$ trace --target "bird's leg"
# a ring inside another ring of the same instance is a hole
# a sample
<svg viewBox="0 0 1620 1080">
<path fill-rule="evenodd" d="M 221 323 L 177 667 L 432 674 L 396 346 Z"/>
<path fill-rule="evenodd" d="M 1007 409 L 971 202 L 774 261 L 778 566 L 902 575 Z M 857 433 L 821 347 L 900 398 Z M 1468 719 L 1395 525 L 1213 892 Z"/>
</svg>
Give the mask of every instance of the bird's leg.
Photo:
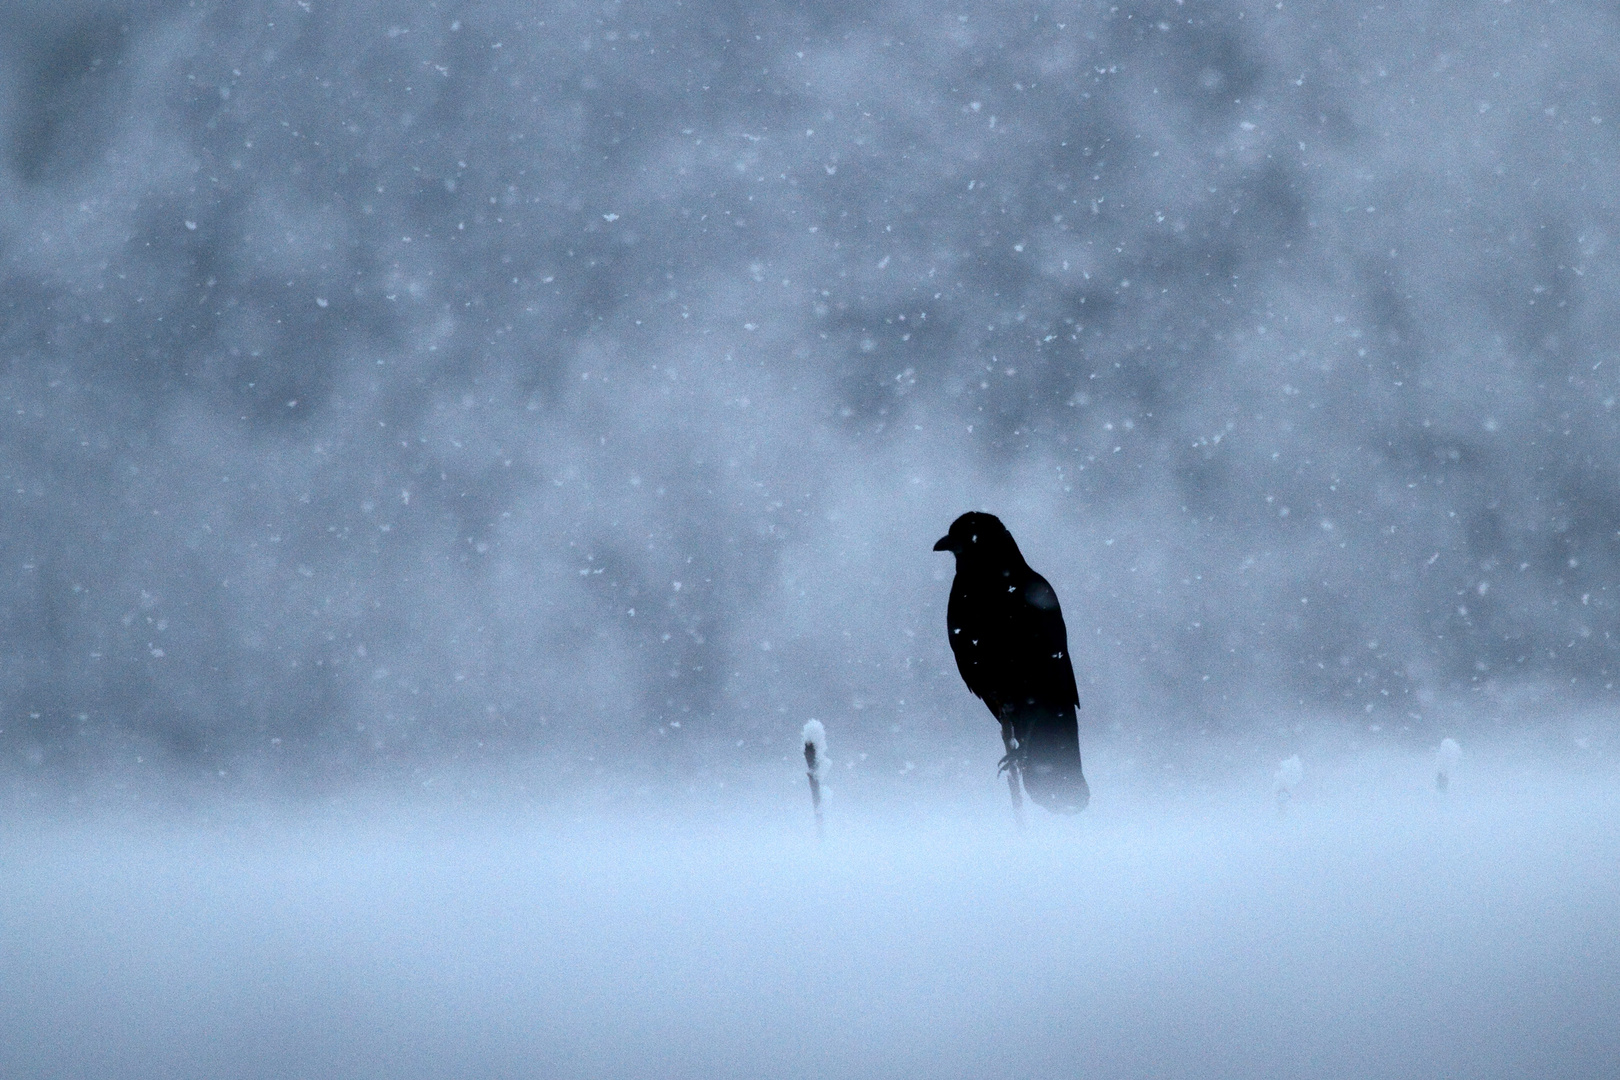
<svg viewBox="0 0 1620 1080">
<path fill-rule="evenodd" d="M 1002 719 L 1001 724 L 1003 741 L 1006 752 L 998 764 L 998 774 L 1007 773 L 1017 768 L 1021 757 L 1020 751 L 1021 745 L 1010 719 Z"/>
<path fill-rule="evenodd" d="M 998 767 L 998 772 L 1006 773 L 1009 792 L 1018 829 L 1022 831 L 1024 827 L 1023 802 L 1021 776 L 1022 746 L 1014 730 L 1011 720 L 1003 718 L 1002 723 L 1002 734 L 1006 752 Z"/>
</svg>

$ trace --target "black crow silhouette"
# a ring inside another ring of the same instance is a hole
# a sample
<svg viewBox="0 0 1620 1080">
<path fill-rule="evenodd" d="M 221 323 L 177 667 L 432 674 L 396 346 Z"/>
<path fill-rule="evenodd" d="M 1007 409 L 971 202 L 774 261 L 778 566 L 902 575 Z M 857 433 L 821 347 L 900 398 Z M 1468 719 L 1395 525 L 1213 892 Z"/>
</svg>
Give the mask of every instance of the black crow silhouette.
<svg viewBox="0 0 1620 1080">
<path fill-rule="evenodd" d="M 1045 579 L 1027 565 L 1010 533 L 995 516 L 977 511 L 961 515 L 933 548 L 956 555 L 956 572 L 947 609 L 948 638 L 967 689 L 982 699 L 1001 725 L 1006 754 L 1002 761 L 1017 806 L 1019 778 L 1030 797 L 1053 812 L 1075 813 L 1090 802 L 1078 744 L 1078 692 L 1066 640 L 1066 630 L 1056 593 Z"/>
</svg>

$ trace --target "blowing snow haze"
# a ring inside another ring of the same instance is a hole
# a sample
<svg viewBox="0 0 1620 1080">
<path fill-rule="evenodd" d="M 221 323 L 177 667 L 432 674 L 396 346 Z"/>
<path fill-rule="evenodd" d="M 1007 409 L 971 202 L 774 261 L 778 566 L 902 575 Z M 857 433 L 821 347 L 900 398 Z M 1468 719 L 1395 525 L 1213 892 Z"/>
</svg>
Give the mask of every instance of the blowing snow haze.
<svg viewBox="0 0 1620 1080">
<path fill-rule="evenodd" d="M 13 780 L 119 770 L 323 784 L 482 755 L 543 754 L 582 772 L 794 757 L 804 719 L 822 717 L 843 746 L 895 764 L 970 738 L 990 770 L 995 735 L 957 680 L 943 631 L 950 568 L 928 545 L 964 509 L 1000 514 L 1063 599 L 1080 686 L 1083 745 L 1156 733 L 1261 726 L 1286 709 L 1430 747 L 1455 726 L 1611 700 L 1620 547 L 1619 358 L 1620 20 L 1611 4 L 1079 3 L 515 3 L 10 1 L 0 21 L 0 754 Z"/>
</svg>

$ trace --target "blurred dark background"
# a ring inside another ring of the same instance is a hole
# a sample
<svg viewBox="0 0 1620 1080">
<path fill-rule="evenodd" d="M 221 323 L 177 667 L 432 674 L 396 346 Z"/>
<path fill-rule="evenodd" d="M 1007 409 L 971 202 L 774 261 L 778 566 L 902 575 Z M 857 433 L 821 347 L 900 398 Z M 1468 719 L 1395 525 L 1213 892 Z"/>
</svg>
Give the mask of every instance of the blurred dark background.
<svg viewBox="0 0 1620 1080">
<path fill-rule="evenodd" d="M 943 637 L 950 562 L 928 548 L 963 509 L 998 512 L 1062 596 L 1082 689 L 1086 745 L 1322 724 L 1422 746 L 1470 724 L 1516 725 L 1613 702 L 1620 522 L 1617 458 L 1620 14 L 1608 3 L 908 3 L 126 2 L 11 0 L 0 20 L 0 766 L 9 779 L 184 775 L 322 788 L 461 762 L 539 760 L 566 771 L 665 774 L 794 754 L 800 724 L 823 718 L 838 756 L 900 768 L 999 752 L 993 722 L 960 685 Z"/>
</svg>

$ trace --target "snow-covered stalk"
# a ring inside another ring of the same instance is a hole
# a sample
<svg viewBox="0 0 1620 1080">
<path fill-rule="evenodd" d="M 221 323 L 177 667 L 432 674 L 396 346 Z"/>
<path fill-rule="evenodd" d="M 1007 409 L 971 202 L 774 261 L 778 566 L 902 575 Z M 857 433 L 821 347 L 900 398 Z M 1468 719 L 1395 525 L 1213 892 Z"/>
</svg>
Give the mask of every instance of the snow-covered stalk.
<svg viewBox="0 0 1620 1080">
<path fill-rule="evenodd" d="M 1456 771 L 1462 754 L 1459 744 L 1453 739 L 1449 737 L 1443 739 L 1436 752 L 1436 789 L 1441 792 L 1447 791 L 1452 773 Z"/>
<path fill-rule="evenodd" d="M 1000 767 L 1006 774 L 1016 827 L 1021 833 L 1025 827 L 1020 756 L 1021 743 L 1015 733 L 1014 724 L 1004 711 L 1002 719 L 1002 737 L 1006 753 L 1001 762 Z"/>
<path fill-rule="evenodd" d="M 803 727 L 803 746 L 817 832 L 818 840 L 824 840 L 824 828 L 822 808 L 821 781 L 827 767 L 825 727 L 818 720 L 812 719 Z"/>
<path fill-rule="evenodd" d="M 1303 768 L 1299 757 L 1295 755 L 1279 763 L 1278 771 L 1274 776 L 1274 791 L 1279 813 L 1284 813 L 1292 799 L 1294 789 L 1299 785 L 1303 777 Z"/>
<path fill-rule="evenodd" d="M 1013 809 L 1016 827 L 1021 833 L 1025 827 L 1025 820 L 1021 779 L 1021 770 L 1019 765 L 1016 761 L 1010 763 L 1006 771 L 1007 781 Z"/>
</svg>

